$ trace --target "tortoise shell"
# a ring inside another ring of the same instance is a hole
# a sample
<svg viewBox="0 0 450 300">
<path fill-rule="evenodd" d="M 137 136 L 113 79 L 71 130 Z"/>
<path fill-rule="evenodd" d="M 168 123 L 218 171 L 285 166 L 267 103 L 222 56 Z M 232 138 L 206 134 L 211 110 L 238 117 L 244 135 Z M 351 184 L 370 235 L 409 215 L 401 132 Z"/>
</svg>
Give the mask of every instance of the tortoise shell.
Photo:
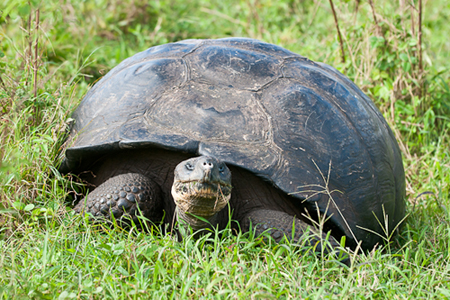
<svg viewBox="0 0 450 300">
<path fill-rule="evenodd" d="M 405 215 L 405 178 L 401 155 L 396 139 L 382 115 L 371 100 L 351 81 L 335 69 L 323 63 L 318 63 L 280 47 L 252 39 L 236 38 L 213 40 L 189 40 L 153 47 L 125 60 L 112 70 L 91 89 L 73 114 L 74 123 L 71 129 L 61 168 L 62 172 L 86 170 L 94 159 L 106 153 L 128 149 L 159 148 L 190 153 L 194 155 L 211 155 L 228 163 L 251 171 L 297 199 L 310 211 L 317 208 L 354 243 L 360 239 L 364 248 L 368 248 L 383 240 L 378 234 L 386 236 L 385 219 L 388 223 L 388 232 L 392 231 Z"/>
</svg>

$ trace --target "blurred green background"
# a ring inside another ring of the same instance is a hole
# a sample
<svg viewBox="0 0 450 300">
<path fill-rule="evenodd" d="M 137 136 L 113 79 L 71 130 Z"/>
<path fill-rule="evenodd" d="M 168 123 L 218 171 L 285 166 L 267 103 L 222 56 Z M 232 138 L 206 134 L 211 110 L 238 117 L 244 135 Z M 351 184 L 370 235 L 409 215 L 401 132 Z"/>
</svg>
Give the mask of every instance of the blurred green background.
<svg viewBox="0 0 450 300">
<path fill-rule="evenodd" d="M 450 18 L 450 2 L 443 0 L 395 0 L 249 0 L 235 1 L 197 0 L 147 1 L 63 0 L 39 1 L 3 0 L 0 4 L 0 194 L 0 297 L 5 298 L 146 298 L 151 292 L 157 298 L 395 298 L 424 298 L 449 297 L 449 257 L 450 111 L 450 41 L 448 33 Z M 63 200 L 83 189 L 73 177 L 60 175 L 56 168 L 70 114 L 92 85 L 123 59 L 155 45 L 187 39 L 221 38 L 231 36 L 250 37 L 276 44 L 314 60 L 330 64 L 349 77 L 373 99 L 393 129 L 403 154 L 407 181 L 408 216 L 399 237 L 392 243 L 371 252 L 355 255 L 351 268 L 340 267 L 334 262 L 299 253 L 290 245 L 264 245 L 248 236 L 226 236 L 221 241 L 214 235 L 199 242 L 189 240 L 179 244 L 166 236 L 126 233 L 115 227 L 109 234 L 98 234 L 71 212 L 70 205 Z M 331 2 L 334 6 L 342 41 L 339 40 Z"/>
</svg>

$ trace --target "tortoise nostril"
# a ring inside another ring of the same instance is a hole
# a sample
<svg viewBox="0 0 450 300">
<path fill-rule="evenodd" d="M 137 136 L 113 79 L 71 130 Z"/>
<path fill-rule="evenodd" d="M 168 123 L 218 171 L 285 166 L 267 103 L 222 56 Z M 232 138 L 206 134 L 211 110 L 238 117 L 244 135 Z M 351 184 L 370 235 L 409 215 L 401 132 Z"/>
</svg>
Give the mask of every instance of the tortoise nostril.
<svg viewBox="0 0 450 300">
<path fill-rule="evenodd" d="M 213 163 L 208 161 L 208 163 L 206 160 L 204 163 L 203 161 L 203 166 L 208 168 L 212 168 L 213 167 Z"/>
</svg>

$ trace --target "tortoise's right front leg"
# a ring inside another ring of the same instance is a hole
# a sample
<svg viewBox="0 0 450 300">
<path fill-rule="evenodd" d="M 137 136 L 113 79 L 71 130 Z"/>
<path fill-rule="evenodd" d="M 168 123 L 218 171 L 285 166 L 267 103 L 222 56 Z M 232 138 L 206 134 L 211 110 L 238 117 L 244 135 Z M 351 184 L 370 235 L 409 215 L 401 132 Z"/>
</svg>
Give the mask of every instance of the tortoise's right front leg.
<svg viewBox="0 0 450 300">
<path fill-rule="evenodd" d="M 332 252 L 338 255 L 341 254 L 346 254 L 340 252 L 340 245 L 334 237 L 330 235 L 328 240 L 326 234 L 316 229 L 312 226 L 299 219 L 284 212 L 264 209 L 260 209 L 249 212 L 244 218 L 242 224 L 241 223 L 243 231 L 248 231 L 251 227 L 257 236 L 267 232 L 276 242 L 280 242 L 284 238 L 296 243 L 301 243 L 304 241 L 306 245 L 313 246 L 318 253 L 323 252 L 326 254 Z M 344 263 L 348 265 L 350 262 L 347 256 L 345 256 L 340 260 Z"/>
<path fill-rule="evenodd" d="M 160 187 L 154 182 L 146 176 L 135 173 L 129 173 L 116 176 L 109 179 L 90 192 L 86 198 L 82 200 L 75 206 L 74 211 L 82 213 L 89 213 L 96 218 L 103 218 L 109 219 L 112 214 L 115 219 L 119 220 L 126 216 L 130 216 L 136 224 L 138 224 L 136 216 L 141 212 L 143 216 L 154 222 L 158 222 L 162 220 L 163 212 Z"/>
</svg>

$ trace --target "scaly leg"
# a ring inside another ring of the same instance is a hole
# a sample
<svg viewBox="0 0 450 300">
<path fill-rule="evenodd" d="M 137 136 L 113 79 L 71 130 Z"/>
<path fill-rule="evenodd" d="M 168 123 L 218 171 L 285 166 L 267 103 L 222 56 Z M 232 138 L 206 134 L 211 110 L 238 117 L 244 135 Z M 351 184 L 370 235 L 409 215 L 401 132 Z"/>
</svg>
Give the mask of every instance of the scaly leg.
<svg viewBox="0 0 450 300">
<path fill-rule="evenodd" d="M 119 175 L 111 178 L 106 181 L 93 190 L 85 199 L 81 201 L 75 206 L 74 211 L 81 213 L 89 213 L 96 218 L 102 218 L 110 219 L 111 213 L 116 220 L 121 220 L 127 216 L 131 217 L 134 222 L 138 224 L 137 216 L 140 210 L 143 216 L 154 222 L 158 222 L 162 220 L 163 213 L 159 186 L 147 177 L 143 175 L 135 173 L 128 173 Z"/>
<path fill-rule="evenodd" d="M 328 240 L 328 244 L 324 247 L 324 242 L 326 239 L 326 234 L 322 233 L 307 223 L 284 212 L 262 209 L 258 210 L 254 210 L 247 214 L 242 223 L 242 231 L 248 231 L 251 225 L 257 236 L 267 231 L 276 242 L 280 242 L 284 238 L 297 243 L 300 243 L 307 239 L 307 245 L 314 246 L 316 252 L 320 253 L 322 250 L 326 253 L 334 252 L 339 253 L 338 247 L 340 246 L 338 242 L 331 235 Z M 342 262 L 349 264 L 348 258 L 346 259 L 342 259 Z"/>
</svg>

